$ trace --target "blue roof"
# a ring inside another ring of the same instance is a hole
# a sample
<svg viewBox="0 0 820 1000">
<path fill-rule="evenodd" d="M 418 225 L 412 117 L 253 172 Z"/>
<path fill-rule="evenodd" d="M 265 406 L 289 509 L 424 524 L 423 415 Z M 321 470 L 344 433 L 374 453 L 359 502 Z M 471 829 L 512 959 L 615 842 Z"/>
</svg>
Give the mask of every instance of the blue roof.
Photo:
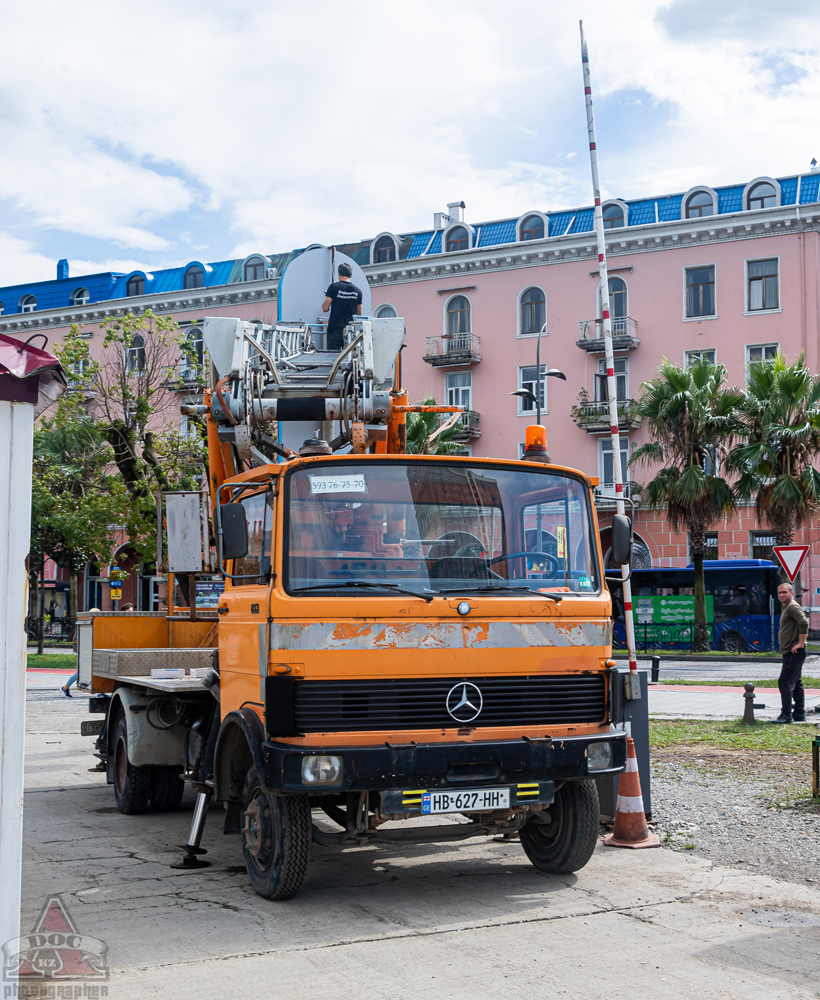
<svg viewBox="0 0 820 1000">
<path fill-rule="evenodd" d="M 817 174 L 805 175 L 801 179 L 800 204 L 812 203 L 818 201 L 818 187 L 820 184 L 820 173 Z"/>
<path fill-rule="evenodd" d="M 629 203 L 628 208 L 629 208 L 628 225 L 640 225 L 652 223 L 656 221 L 655 213 L 656 199 L 642 201 Z"/>
<path fill-rule="evenodd" d="M 441 252 L 442 240 L 442 231 L 437 231 L 429 248 L 426 252 L 428 254 L 436 254 Z"/>
<path fill-rule="evenodd" d="M 411 238 L 411 244 L 407 254 L 407 259 L 417 257 L 423 254 L 433 234 L 431 230 L 430 232 L 414 234 Z"/>
<path fill-rule="evenodd" d="M 681 211 L 682 195 L 671 195 L 664 198 L 656 199 L 658 211 L 658 221 L 661 222 L 679 220 L 681 216 Z"/>
<path fill-rule="evenodd" d="M 742 211 L 742 197 L 743 191 L 746 185 L 736 185 L 734 186 L 715 189 L 718 199 L 718 214 L 737 212 Z"/>
<path fill-rule="evenodd" d="M 482 247 L 514 242 L 516 237 L 516 228 L 517 220 L 514 219 L 501 222 L 491 223 L 482 227 L 477 246 Z"/>
<path fill-rule="evenodd" d="M 780 182 L 781 190 L 781 205 L 790 205 L 795 204 L 797 188 L 797 177 L 792 178 L 788 178 Z"/>
<path fill-rule="evenodd" d="M 589 232 L 593 230 L 594 226 L 594 209 L 592 207 L 578 210 L 575 214 L 575 220 L 570 227 L 568 232 L 573 234 Z"/>
</svg>

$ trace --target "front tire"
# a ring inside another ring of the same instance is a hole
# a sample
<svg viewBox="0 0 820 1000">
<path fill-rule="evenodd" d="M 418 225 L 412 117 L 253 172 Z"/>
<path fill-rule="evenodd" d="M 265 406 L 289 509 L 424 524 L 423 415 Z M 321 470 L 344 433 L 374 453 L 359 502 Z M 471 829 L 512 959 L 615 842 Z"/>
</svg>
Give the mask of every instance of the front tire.
<svg viewBox="0 0 820 1000">
<path fill-rule="evenodd" d="M 151 772 L 151 767 L 139 767 L 132 765 L 128 759 L 128 740 L 126 719 L 122 716 L 118 721 L 114 730 L 113 751 L 114 790 L 117 807 L 121 813 L 129 815 L 143 813 L 147 810 L 149 801 Z"/>
<path fill-rule="evenodd" d="M 307 796 L 285 795 L 274 795 L 267 791 L 256 768 L 252 767 L 248 773 L 243 791 L 243 811 L 242 848 L 248 876 L 255 891 L 265 899 L 282 900 L 292 898 L 298 891 L 304 879 L 310 857 L 312 831 L 310 805 Z"/>
<path fill-rule="evenodd" d="M 567 874 L 578 871 L 588 863 L 597 843 L 600 819 L 600 810 L 597 786 L 592 779 L 566 782 L 556 791 L 554 803 L 547 810 L 534 814 L 520 830 L 520 840 L 529 860 L 540 871 L 551 874 Z"/>
</svg>

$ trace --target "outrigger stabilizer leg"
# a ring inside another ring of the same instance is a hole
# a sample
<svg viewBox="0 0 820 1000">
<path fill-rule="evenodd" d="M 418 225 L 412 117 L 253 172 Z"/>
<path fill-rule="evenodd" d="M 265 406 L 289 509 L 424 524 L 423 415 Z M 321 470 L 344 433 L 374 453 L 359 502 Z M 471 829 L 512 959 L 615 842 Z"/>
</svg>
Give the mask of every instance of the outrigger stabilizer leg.
<svg viewBox="0 0 820 1000">
<path fill-rule="evenodd" d="M 205 854 L 208 851 L 200 846 L 212 793 L 200 791 L 197 795 L 188 841 L 182 848 L 186 852 L 182 860 L 171 865 L 175 869 L 198 869 L 208 867 L 210 863 L 199 856 Z"/>
</svg>

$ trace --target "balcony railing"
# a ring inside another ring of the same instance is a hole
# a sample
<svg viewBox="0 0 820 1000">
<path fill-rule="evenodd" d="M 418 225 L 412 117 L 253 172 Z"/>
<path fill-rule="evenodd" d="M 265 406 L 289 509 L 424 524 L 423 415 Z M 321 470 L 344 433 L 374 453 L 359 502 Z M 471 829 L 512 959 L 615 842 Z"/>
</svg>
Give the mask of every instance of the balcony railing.
<svg viewBox="0 0 820 1000">
<path fill-rule="evenodd" d="M 203 387 L 205 382 L 204 367 L 193 365 L 187 361 L 183 361 L 167 369 L 164 385 L 168 388 L 179 391 L 189 391 L 198 389 Z"/>
<path fill-rule="evenodd" d="M 631 350 L 639 345 L 640 341 L 637 335 L 637 325 L 635 320 L 630 317 L 616 317 L 611 319 L 613 346 L 614 350 Z M 592 319 L 579 321 L 579 338 L 576 344 L 589 353 L 599 353 L 604 351 L 603 324 L 603 319 Z"/>
<path fill-rule="evenodd" d="M 611 509 L 615 507 L 617 496 L 614 483 L 610 482 L 603 482 L 594 488 L 595 504 L 597 509 Z M 636 506 L 639 506 L 639 497 L 640 493 L 639 489 L 635 483 L 631 481 L 624 482 L 624 489 L 623 496 L 625 500 L 632 500 Z"/>
<path fill-rule="evenodd" d="M 460 333 L 426 338 L 426 350 L 423 360 L 432 365 L 438 367 L 461 365 L 480 362 L 481 358 L 479 337 L 469 333 Z"/>
<path fill-rule="evenodd" d="M 469 410 L 462 413 L 454 435 L 453 440 L 458 441 L 465 441 L 479 438 L 481 436 L 480 423 L 480 416 L 479 412 Z"/>
<path fill-rule="evenodd" d="M 571 407 L 571 414 L 577 426 L 589 433 L 596 433 L 608 430 L 610 426 L 609 403 L 604 401 L 579 403 Z M 636 429 L 641 426 L 642 418 L 636 414 L 637 403 L 631 399 L 617 400 L 619 430 L 629 430 Z"/>
</svg>

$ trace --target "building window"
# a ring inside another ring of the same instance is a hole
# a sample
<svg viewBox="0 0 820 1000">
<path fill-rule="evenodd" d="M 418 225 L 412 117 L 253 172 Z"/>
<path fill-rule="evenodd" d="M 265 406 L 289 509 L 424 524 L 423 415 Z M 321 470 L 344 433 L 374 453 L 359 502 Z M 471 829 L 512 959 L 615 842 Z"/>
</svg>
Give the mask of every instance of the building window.
<svg viewBox="0 0 820 1000">
<path fill-rule="evenodd" d="M 536 375 L 536 365 L 519 367 L 519 375 L 518 388 L 528 390 L 538 397 L 538 384 L 539 380 Z M 541 410 L 546 413 L 547 406 L 546 383 L 546 365 L 541 365 L 540 394 Z M 518 413 L 520 414 L 536 412 L 536 406 L 532 400 L 517 396 L 518 402 Z"/>
<path fill-rule="evenodd" d="M 754 185 L 749 192 L 747 196 L 747 209 L 750 210 L 762 209 L 770 207 L 775 207 L 777 203 L 777 193 L 773 185 L 768 182 L 761 182 Z"/>
<path fill-rule="evenodd" d="M 463 250 L 468 248 L 469 244 L 469 235 L 467 231 L 464 227 L 460 226 L 451 230 L 448 234 L 446 244 L 446 251 L 450 252 Z"/>
<path fill-rule="evenodd" d="M 704 532 L 704 545 L 703 558 L 706 560 L 714 560 L 718 559 L 718 539 L 717 532 Z M 691 539 L 691 534 L 687 532 L 687 553 L 690 559 L 692 559 Z"/>
<path fill-rule="evenodd" d="M 615 481 L 612 443 L 611 438 L 601 438 L 599 442 L 599 479 L 602 486 L 611 488 Z M 623 481 L 629 481 L 629 472 L 627 465 L 629 454 L 629 439 L 622 436 L 619 438 L 620 444 L 621 472 Z"/>
<path fill-rule="evenodd" d="M 35 296 L 31 295 L 26 295 L 20 299 L 20 311 L 23 313 L 28 313 L 36 311 L 37 303 Z"/>
<path fill-rule="evenodd" d="M 183 356 L 183 367 L 187 369 L 186 374 L 193 375 L 199 372 L 204 361 L 204 347 L 202 329 L 198 327 L 191 327 L 185 335 L 181 345 L 181 349 Z"/>
<path fill-rule="evenodd" d="M 778 344 L 772 344 L 747 346 L 746 351 L 746 359 L 747 367 L 752 364 L 767 361 L 774 360 L 778 351 Z"/>
<path fill-rule="evenodd" d="M 686 318 L 710 316 L 715 315 L 715 266 L 710 266 L 685 269 L 686 291 Z"/>
<path fill-rule="evenodd" d="M 374 314 L 376 318 L 394 318 L 398 315 L 395 307 L 389 304 L 383 304 L 378 306 Z"/>
<path fill-rule="evenodd" d="M 140 296 L 145 293 L 145 280 L 143 276 L 139 275 L 135 275 L 128 279 L 126 287 L 126 293 L 127 297 Z"/>
<path fill-rule="evenodd" d="M 775 535 L 762 531 L 750 531 L 750 558 L 755 559 L 762 559 L 774 562 L 772 547 L 777 544 Z"/>
<path fill-rule="evenodd" d="M 146 367 L 146 355 L 144 338 L 139 334 L 134 334 L 129 345 L 125 351 L 125 366 L 128 373 L 137 373 L 144 372 Z"/>
<path fill-rule="evenodd" d="M 252 281 L 261 280 L 265 277 L 266 265 L 264 261 L 258 256 L 247 261 L 244 266 L 244 281 Z"/>
<path fill-rule="evenodd" d="M 685 218 L 699 218 L 714 215 L 714 204 L 712 195 L 705 191 L 698 191 L 693 194 L 687 199 L 685 207 Z"/>
<path fill-rule="evenodd" d="M 628 358 L 615 358 L 613 362 L 616 383 L 617 401 L 623 401 L 629 399 L 628 378 Z M 608 386 L 606 372 L 606 359 L 598 359 L 598 370 L 595 381 L 595 402 L 608 402 Z"/>
<path fill-rule="evenodd" d="M 696 362 L 703 360 L 707 361 L 711 365 L 715 364 L 716 353 L 714 349 L 699 349 L 695 350 L 689 350 L 684 352 L 684 366 L 687 368 Z"/>
<path fill-rule="evenodd" d="M 4 305 L 2 301 L 0 301 L 0 315 L 3 315 L 4 313 Z"/>
<path fill-rule="evenodd" d="M 526 290 L 522 295 L 520 301 L 520 334 L 538 334 L 546 323 L 546 302 L 544 293 L 539 287 L 533 287 Z"/>
<path fill-rule="evenodd" d="M 89 304 L 90 298 L 89 291 L 85 288 L 77 288 L 72 293 L 70 299 L 71 306 L 77 306 Z"/>
<path fill-rule="evenodd" d="M 625 281 L 618 277 L 612 277 L 608 279 L 608 287 L 610 303 L 610 315 L 613 320 L 618 319 L 625 319 L 628 315 L 628 289 Z"/>
<path fill-rule="evenodd" d="M 446 406 L 462 406 L 467 410 L 471 410 L 471 372 L 455 372 L 445 374 L 445 382 Z"/>
<path fill-rule="evenodd" d="M 779 308 L 778 279 L 778 259 L 747 261 L 747 311 L 753 311 L 770 310 Z"/>
<path fill-rule="evenodd" d="M 603 223 L 604 229 L 612 229 L 624 227 L 624 214 L 623 209 L 618 205 L 613 204 L 606 206 L 603 210 Z"/>
<path fill-rule="evenodd" d="M 469 334 L 471 331 L 471 310 L 469 300 L 464 296 L 456 296 L 447 303 L 447 332 L 451 337 L 460 334 Z"/>
<path fill-rule="evenodd" d="M 396 260 L 396 249 L 394 241 L 390 236 L 382 236 L 376 241 L 373 251 L 373 263 L 384 263 L 391 262 Z"/>
<path fill-rule="evenodd" d="M 204 285 L 204 273 L 200 267 L 196 266 L 191 266 L 186 271 L 184 275 L 184 282 L 183 286 L 184 290 L 202 288 Z"/>
<path fill-rule="evenodd" d="M 545 230 L 544 221 L 542 217 L 535 215 L 530 215 L 522 222 L 520 231 L 521 235 L 520 237 L 522 241 L 539 239 L 543 239 L 545 235 Z"/>
</svg>

